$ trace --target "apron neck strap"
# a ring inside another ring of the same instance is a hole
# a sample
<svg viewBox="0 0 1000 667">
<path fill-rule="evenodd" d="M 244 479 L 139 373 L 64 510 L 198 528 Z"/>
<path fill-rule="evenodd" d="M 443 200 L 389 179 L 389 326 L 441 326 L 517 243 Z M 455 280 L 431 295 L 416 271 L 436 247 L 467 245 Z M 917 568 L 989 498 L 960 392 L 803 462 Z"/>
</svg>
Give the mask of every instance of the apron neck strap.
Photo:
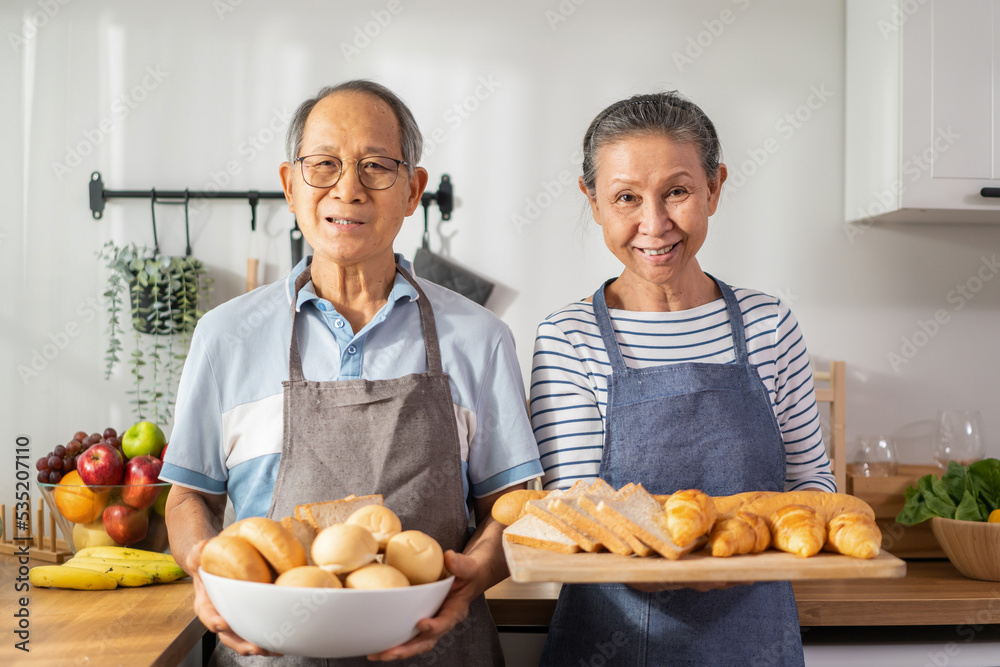
<svg viewBox="0 0 1000 667">
<path fill-rule="evenodd" d="M 624 372 L 626 368 L 625 362 L 616 338 L 605 297 L 605 288 L 617 279 L 612 278 L 600 286 L 595 292 L 592 299 L 597 324 L 614 373 Z M 717 284 L 725 302 L 730 323 L 734 344 L 735 360 L 737 364 L 744 365 L 748 364 L 748 356 L 745 331 L 741 309 L 733 291 L 728 285 L 709 274 L 706 274 Z"/>
<path fill-rule="evenodd" d="M 421 288 L 408 272 L 397 264 L 396 269 L 414 288 L 418 295 L 417 303 L 419 311 L 424 342 L 427 368 L 429 372 L 443 373 L 438 337 L 432 308 L 428 299 Z M 301 381 L 305 379 L 303 373 L 300 353 L 295 329 L 298 295 L 300 291 L 311 279 L 311 263 L 307 263 L 306 269 L 296 278 L 292 303 L 292 331 L 289 356 L 289 380 L 294 381 Z"/>
</svg>

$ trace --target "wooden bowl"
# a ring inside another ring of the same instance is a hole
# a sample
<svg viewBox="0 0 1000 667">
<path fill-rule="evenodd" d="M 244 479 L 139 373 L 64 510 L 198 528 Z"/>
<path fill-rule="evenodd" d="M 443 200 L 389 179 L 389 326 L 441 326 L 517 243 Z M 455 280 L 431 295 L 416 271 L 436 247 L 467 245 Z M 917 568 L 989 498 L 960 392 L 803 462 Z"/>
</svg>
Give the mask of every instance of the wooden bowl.
<svg viewBox="0 0 1000 667">
<path fill-rule="evenodd" d="M 968 578 L 991 581 L 1000 581 L 1000 523 L 954 520 L 935 516 L 931 521 L 932 531 L 951 562 L 959 572 Z"/>
</svg>

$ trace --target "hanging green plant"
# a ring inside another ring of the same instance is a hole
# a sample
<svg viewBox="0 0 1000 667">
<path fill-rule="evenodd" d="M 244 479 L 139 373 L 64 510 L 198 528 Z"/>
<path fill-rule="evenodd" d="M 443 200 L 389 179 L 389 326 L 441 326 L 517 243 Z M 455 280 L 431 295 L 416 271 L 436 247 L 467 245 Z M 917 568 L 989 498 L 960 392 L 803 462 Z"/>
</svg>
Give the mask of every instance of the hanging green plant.
<svg viewBox="0 0 1000 667">
<path fill-rule="evenodd" d="M 109 340 L 105 360 L 105 378 L 109 379 L 122 356 L 125 336 L 122 314 L 127 310 L 133 335 L 129 363 L 134 385 L 129 392 L 137 421 L 148 419 L 164 425 L 172 416 L 176 387 L 195 326 L 208 307 L 213 280 L 209 277 L 202 261 L 190 255 L 179 257 L 166 257 L 147 247 L 140 247 L 133 243 L 121 247 L 109 241 L 98 254 L 109 270 L 108 287 L 104 294 L 108 304 Z"/>
</svg>

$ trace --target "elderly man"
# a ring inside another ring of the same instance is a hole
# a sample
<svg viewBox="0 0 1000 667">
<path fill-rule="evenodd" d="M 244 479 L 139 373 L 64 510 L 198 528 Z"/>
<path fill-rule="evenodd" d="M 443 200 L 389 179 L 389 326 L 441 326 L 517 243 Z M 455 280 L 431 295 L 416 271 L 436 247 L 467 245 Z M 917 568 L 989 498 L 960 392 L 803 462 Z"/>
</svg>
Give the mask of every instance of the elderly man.
<svg viewBox="0 0 1000 667">
<path fill-rule="evenodd" d="M 526 412 L 523 387 L 509 329 L 485 309 L 434 284 L 415 278 L 392 244 L 405 218 L 416 210 L 429 176 L 418 166 L 422 139 L 409 108 L 390 90 L 369 81 L 352 81 L 324 89 L 299 107 L 288 131 L 288 160 L 279 167 L 285 195 L 314 254 L 294 268 L 287 278 L 225 303 L 206 315 L 196 330 L 178 392 L 176 423 L 161 477 L 174 483 L 166 508 L 171 550 L 195 577 L 197 616 L 222 642 L 213 659 L 214 664 L 252 664 L 263 651 L 234 634 L 209 602 L 196 572 L 204 542 L 220 531 L 228 495 L 238 519 L 250 516 L 291 516 L 297 504 L 379 492 L 405 527 L 430 533 L 446 548 L 445 565 L 457 579 L 436 617 L 420 621 L 415 639 L 374 657 L 385 660 L 404 658 L 435 649 L 436 664 L 463 666 L 502 663 L 498 639 L 482 593 L 507 575 L 500 545 L 501 527 L 489 515 L 496 497 L 542 474 Z M 285 657 L 265 664 L 312 664 L 308 659 Z M 469 505 L 474 509 L 476 530 L 469 538 Z M 461 622 L 462 626 L 436 649 L 436 642 Z M 362 658 L 320 664 L 367 664 Z"/>
</svg>

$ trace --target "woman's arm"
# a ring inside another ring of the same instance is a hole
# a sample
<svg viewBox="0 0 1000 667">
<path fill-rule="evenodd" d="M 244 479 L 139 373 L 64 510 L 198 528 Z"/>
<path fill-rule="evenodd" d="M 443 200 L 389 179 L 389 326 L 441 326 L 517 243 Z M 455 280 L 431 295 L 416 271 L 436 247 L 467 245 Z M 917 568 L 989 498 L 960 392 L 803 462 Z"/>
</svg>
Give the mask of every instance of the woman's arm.
<svg viewBox="0 0 1000 667">
<path fill-rule="evenodd" d="M 545 489 L 567 488 L 580 479 L 592 482 L 598 475 L 604 439 L 604 423 L 599 401 L 604 399 L 595 388 L 584 361 L 563 332 L 555 323 L 547 320 L 538 327 L 534 349 L 529 402 L 532 425 L 544 473 L 542 482 Z"/>
</svg>

